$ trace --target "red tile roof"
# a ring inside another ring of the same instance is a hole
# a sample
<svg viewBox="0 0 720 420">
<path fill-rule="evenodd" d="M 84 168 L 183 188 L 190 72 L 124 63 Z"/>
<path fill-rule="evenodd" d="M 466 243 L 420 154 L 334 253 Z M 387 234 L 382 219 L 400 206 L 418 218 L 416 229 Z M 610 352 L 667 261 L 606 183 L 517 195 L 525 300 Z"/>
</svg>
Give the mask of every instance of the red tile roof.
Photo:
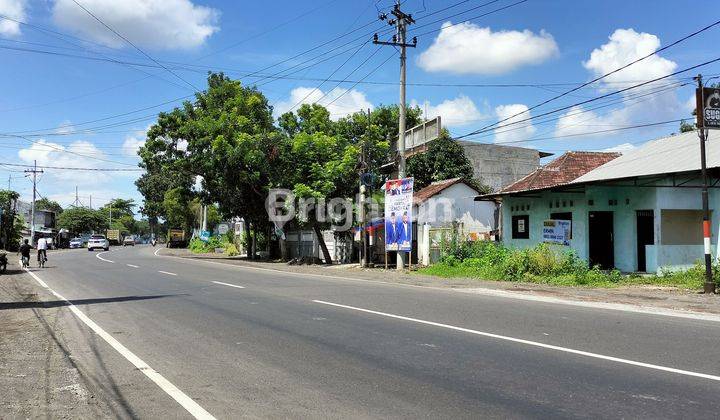
<svg viewBox="0 0 720 420">
<path fill-rule="evenodd" d="M 556 159 L 544 166 L 529 174 L 517 181 L 503 188 L 498 194 L 503 194 L 551 188 L 569 183 L 592 170 L 620 156 L 620 153 L 610 152 L 581 152 L 571 151 L 565 153 Z"/>
<path fill-rule="evenodd" d="M 464 183 L 474 190 L 478 191 L 476 188 L 468 184 L 461 178 L 454 178 L 450 179 L 434 182 L 417 192 L 413 196 L 413 204 L 417 205 L 425 201 L 449 187 L 458 183 Z"/>
</svg>

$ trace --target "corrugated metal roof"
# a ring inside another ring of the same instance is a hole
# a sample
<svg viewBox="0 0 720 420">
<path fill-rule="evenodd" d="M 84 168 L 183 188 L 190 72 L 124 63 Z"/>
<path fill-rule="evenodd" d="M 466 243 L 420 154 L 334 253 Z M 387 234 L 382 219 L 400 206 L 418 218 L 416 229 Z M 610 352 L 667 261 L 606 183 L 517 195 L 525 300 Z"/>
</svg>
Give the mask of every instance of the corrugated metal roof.
<svg viewBox="0 0 720 420">
<path fill-rule="evenodd" d="M 700 145 L 697 132 L 693 131 L 651 141 L 633 150 L 623 152 L 622 156 L 600 166 L 574 180 L 571 184 L 656 175 L 700 170 Z M 711 130 L 706 144 L 707 168 L 720 167 L 720 134 Z"/>
</svg>

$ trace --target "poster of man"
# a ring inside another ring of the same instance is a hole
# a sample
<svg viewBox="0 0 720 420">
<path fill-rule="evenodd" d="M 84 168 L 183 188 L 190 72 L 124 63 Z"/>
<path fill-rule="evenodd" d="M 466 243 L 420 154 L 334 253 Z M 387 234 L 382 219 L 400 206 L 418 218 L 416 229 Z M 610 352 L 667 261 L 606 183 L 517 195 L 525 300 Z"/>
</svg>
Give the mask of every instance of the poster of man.
<svg viewBox="0 0 720 420">
<path fill-rule="evenodd" d="M 410 251 L 412 243 L 412 211 L 413 189 L 413 178 L 404 178 L 406 179 L 387 180 L 385 187 L 385 245 L 387 251 Z"/>
</svg>

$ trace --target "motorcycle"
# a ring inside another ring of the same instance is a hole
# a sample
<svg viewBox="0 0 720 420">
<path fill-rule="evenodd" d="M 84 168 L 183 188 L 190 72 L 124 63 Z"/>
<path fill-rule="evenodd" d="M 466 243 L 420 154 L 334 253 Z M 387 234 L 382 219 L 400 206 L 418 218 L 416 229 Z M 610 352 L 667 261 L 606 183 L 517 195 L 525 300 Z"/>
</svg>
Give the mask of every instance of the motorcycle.
<svg viewBox="0 0 720 420">
<path fill-rule="evenodd" d="M 7 253 L 0 253 L 0 274 L 5 272 L 7 267 L 8 261 L 7 257 Z"/>
</svg>

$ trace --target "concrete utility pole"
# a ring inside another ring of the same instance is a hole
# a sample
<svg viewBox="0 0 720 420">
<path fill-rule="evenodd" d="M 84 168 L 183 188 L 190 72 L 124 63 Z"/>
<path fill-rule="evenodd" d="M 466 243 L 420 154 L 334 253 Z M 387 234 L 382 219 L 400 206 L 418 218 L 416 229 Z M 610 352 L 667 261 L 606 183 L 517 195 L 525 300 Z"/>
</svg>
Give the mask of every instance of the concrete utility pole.
<svg viewBox="0 0 720 420">
<path fill-rule="evenodd" d="M 24 173 L 32 173 L 32 179 L 33 185 L 30 223 L 29 223 L 31 235 L 30 242 L 32 244 L 34 244 L 35 234 L 34 224 L 35 218 L 35 211 L 36 193 L 37 173 L 42 173 L 45 171 L 37 169 L 37 163 L 35 159 L 34 165 L 32 170 L 25 170 Z"/>
<path fill-rule="evenodd" d="M 698 82 L 697 107 L 696 112 L 698 116 L 698 131 L 700 142 L 702 189 L 703 225 L 704 257 L 705 267 L 705 274 L 704 293 L 709 294 L 715 294 L 716 288 L 712 272 L 711 241 L 711 229 L 708 196 L 708 183 L 706 161 L 706 140 L 707 130 L 705 127 L 705 120 L 702 114 L 704 109 L 704 102 L 702 75 L 699 75 L 695 78 Z"/>
<path fill-rule="evenodd" d="M 207 206 L 203 204 L 202 226 L 202 231 L 207 231 Z"/>
<path fill-rule="evenodd" d="M 413 43 L 406 43 L 406 36 L 407 26 L 416 22 L 410 14 L 406 14 L 400 10 L 400 0 L 396 0 L 396 2 L 391 13 L 395 18 L 388 20 L 388 24 L 396 27 L 396 33 L 393 37 L 391 42 L 379 41 L 377 33 L 374 36 L 373 44 L 388 45 L 400 48 L 400 99 L 399 108 L 400 112 L 399 121 L 399 128 L 398 151 L 399 155 L 398 176 L 401 179 L 405 177 L 405 168 L 406 164 L 405 151 L 406 113 L 406 47 L 412 47 L 413 48 L 417 46 L 417 38 L 413 37 Z M 405 265 L 405 252 L 397 251 L 397 270 L 403 270 Z M 387 15 L 382 14 L 378 17 L 382 20 L 387 19 Z"/>
</svg>

